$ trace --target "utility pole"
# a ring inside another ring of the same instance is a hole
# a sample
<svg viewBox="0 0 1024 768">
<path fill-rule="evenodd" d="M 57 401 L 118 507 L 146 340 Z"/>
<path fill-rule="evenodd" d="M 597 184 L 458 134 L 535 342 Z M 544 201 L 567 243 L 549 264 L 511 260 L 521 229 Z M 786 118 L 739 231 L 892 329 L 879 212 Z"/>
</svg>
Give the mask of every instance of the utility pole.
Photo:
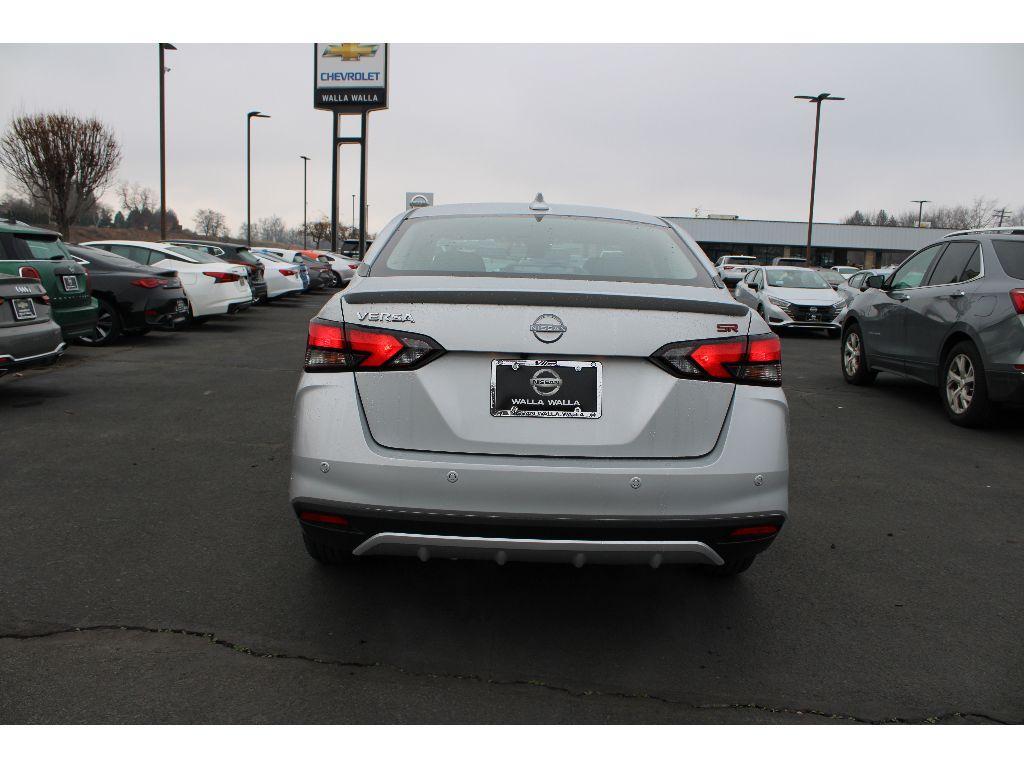
<svg viewBox="0 0 1024 768">
<path fill-rule="evenodd" d="M 167 236 L 166 209 L 166 188 L 165 123 L 165 73 L 169 70 L 165 67 L 164 58 L 165 51 L 177 50 L 175 46 L 169 43 L 158 43 L 159 56 L 159 135 L 160 169 L 160 234 L 161 240 L 166 240 Z"/>
<path fill-rule="evenodd" d="M 998 213 L 999 219 L 997 226 L 1002 227 L 1004 218 L 1008 210 L 1004 207 L 1000 210 L 993 212 L 993 216 Z"/>
<path fill-rule="evenodd" d="M 299 157 L 303 160 L 303 248 L 306 249 L 307 245 L 307 168 L 310 158 L 304 155 Z"/>
<path fill-rule="evenodd" d="M 811 264 L 811 249 L 816 179 L 816 172 L 819 138 L 821 107 L 822 102 L 828 100 L 845 100 L 845 97 L 837 97 L 827 93 L 821 93 L 816 96 L 797 95 L 793 98 L 805 100 L 815 104 L 816 108 L 815 126 L 812 163 L 812 171 L 806 247 L 804 256 L 809 267 Z"/>
<path fill-rule="evenodd" d="M 251 121 L 253 117 L 262 118 L 269 118 L 272 116 L 263 114 L 257 110 L 247 112 L 247 135 L 246 139 L 247 159 L 246 173 L 247 179 L 247 203 L 246 226 L 247 245 L 251 247 L 252 243 L 251 220 Z"/>
<path fill-rule="evenodd" d="M 913 200 L 909 202 L 919 203 L 919 215 L 917 225 L 918 228 L 921 228 L 922 224 L 923 214 L 923 204 L 933 202 L 929 200 Z"/>
</svg>

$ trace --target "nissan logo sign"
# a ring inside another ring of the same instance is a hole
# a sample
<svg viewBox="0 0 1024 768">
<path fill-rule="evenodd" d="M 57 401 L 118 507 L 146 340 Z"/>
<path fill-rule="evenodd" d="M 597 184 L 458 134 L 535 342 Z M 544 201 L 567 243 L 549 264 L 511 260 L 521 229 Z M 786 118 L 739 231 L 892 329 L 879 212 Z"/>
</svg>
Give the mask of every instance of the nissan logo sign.
<svg viewBox="0 0 1024 768">
<path fill-rule="evenodd" d="M 531 386 L 538 396 L 547 397 L 553 396 L 558 392 L 562 385 L 562 379 L 554 370 L 547 368 L 542 368 L 532 375 L 530 382 Z"/>
<path fill-rule="evenodd" d="M 561 319 L 557 316 L 553 314 L 545 314 L 540 316 L 531 324 L 530 329 L 538 340 L 544 343 L 552 343 L 558 341 L 566 333 L 567 328 Z"/>
</svg>

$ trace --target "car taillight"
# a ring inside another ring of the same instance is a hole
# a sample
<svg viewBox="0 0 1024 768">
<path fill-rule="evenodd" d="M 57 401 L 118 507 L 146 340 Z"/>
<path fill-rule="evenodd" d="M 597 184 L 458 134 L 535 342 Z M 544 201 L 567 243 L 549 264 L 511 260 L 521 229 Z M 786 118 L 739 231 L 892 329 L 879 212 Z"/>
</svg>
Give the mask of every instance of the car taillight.
<svg viewBox="0 0 1024 768">
<path fill-rule="evenodd" d="M 35 297 L 35 299 L 39 301 L 43 304 L 50 305 L 50 298 L 48 294 L 44 292 L 44 293 Z"/>
<path fill-rule="evenodd" d="M 281 275 L 290 277 L 295 275 L 298 273 L 294 270 L 286 269 L 281 269 L 280 272 Z"/>
<path fill-rule="evenodd" d="M 724 268 L 726 270 L 732 270 L 736 268 L 734 267 L 729 265 L 725 265 Z"/>
<path fill-rule="evenodd" d="M 1015 288 L 1010 291 L 1011 300 L 1016 312 L 1019 314 L 1024 314 L 1024 288 Z"/>
<path fill-rule="evenodd" d="M 445 350 L 434 340 L 418 334 L 358 326 L 319 319 L 312 319 L 309 325 L 304 369 L 310 372 L 409 370 L 418 368 L 443 354 Z"/>
<path fill-rule="evenodd" d="M 131 284 L 137 286 L 149 289 L 165 286 L 168 281 L 161 278 L 148 277 L 134 280 L 131 281 Z"/>
<path fill-rule="evenodd" d="M 350 264 L 349 266 L 348 264 L 349 269 L 355 270 L 358 268 L 357 265 Z"/>
<path fill-rule="evenodd" d="M 166 283 L 164 287 L 169 289 L 176 288 L 180 288 L 182 284 L 179 277 L 172 277 L 166 279 Z"/>
<path fill-rule="evenodd" d="M 28 266 L 22 266 L 19 270 L 19 275 L 24 278 L 34 279 L 41 282 L 41 277 L 39 272 L 35 268 Z"/>
<path fill-rule="evenodd" d="M 204 271 L 203 274 L 210 277 L 214 278 L 215 283 L 222 283 L 235 282 L 239 281 L 240 277 L 239 275 L 234 273 L 216 272 Z"/>
<path fill-rule="evenodd" d="M 780 386 L 782 378 L 781 342 L 775 333 L 761 336 L 734 337 L 667 344 L 650 357 L 653 362 L 679 378 L 720 381 L 767 386 Z"/>
</svg>

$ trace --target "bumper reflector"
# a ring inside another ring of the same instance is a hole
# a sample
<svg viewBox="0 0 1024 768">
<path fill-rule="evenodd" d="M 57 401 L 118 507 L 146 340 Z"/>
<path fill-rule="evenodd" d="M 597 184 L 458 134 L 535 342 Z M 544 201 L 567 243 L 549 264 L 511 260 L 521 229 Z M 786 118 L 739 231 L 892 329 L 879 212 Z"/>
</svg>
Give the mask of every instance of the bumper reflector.
<svg viewBox="0 0 1024 768">
<path fill-rule="evenodd" d="M 748 537 L 762 537 L 776 534 L 779 530 L 778 526 L 767 524 L 766 525 L 750 526 L 736 529 L 729 534 L 731 538 Z"/>
<path fill-rule="evenodd" d="M 304 511 L 299 514 L 300 520 L 307 522 L 312 522 L 332 524 L 342 526 L 348 526 L 349 523 L 347 518 L 336 515 L 324 514 Z"/>
</svg>

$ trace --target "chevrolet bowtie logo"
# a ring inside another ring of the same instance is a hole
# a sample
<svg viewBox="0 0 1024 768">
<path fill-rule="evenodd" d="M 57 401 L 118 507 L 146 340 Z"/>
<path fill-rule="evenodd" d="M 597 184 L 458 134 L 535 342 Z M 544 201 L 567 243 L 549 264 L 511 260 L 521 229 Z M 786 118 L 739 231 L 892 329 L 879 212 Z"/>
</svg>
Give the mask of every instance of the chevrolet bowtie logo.
<svg viewBox="0 0 1024 768">
<path fill-rule="evenodd" d="M 321 57 L 339 57 L 346 61 L 357 61 L 364 57 L 371 57 L 376 55 L 379 45 L 373 44 L 342 43 L 340 44 L 330 44 L 326 46 Z"/>
</svg>

